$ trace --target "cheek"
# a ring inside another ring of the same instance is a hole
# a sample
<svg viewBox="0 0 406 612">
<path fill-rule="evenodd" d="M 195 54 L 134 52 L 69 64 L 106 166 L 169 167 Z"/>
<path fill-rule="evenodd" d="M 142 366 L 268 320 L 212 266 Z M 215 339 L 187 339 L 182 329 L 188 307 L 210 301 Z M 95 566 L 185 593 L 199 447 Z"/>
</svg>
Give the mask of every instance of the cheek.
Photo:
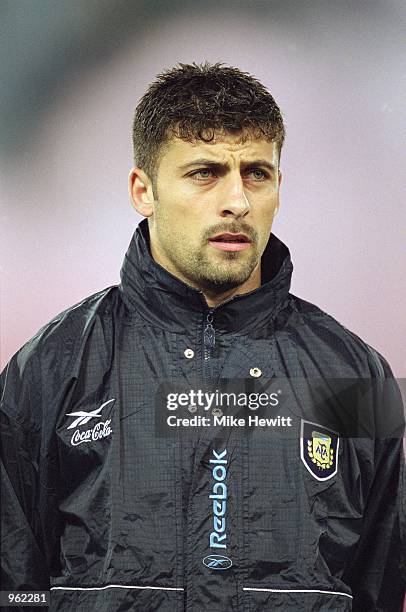
<svg viewBox="0 0 406 612">
<path fill-rule="evenodd" d="M 191 206 L 187 206 L 182 200 L 182 206 L 179 199 L 169 198 L 171 199 L 163 199 L 159 201 L 156 218 L 160 234 L 170 237 L 172 243 L 186 239 L 190 241 L 198 236 L 201 229 L 201 220 Z"/>
<path fill-rule="evenodd" d="M 268 201 L 268 205 L 262 209 L 260 214 L 258 216 L 255 223 L 258 234 L 259 245 L 265 248 L 272 230 L 272 226 L 274 219 L 274 212 L 277 204 L 270 206 Z"/>
<path fill-rule="evenodd" d="M 198 215 L 204 208 L 204 202 L 199 198 L 199 194 L 190 189 L 188 189 L 183 185 L 178 185 L 175 180 L 172 184 L 168 182 L 164 190 L 160 191 L 160 201 L 170 215 L 181 219 L 186 222 L 188 218 L 191 218 Z"/>
<path fill-rule="evenodd" d="M 278 204 L 278 197 L 272 198 L 265 198 L 261 201 L 258 202 L 257 211 L 257 220 L 262 228 L 266 230 L 271 225 L 274 218 L 274 212 Z"/>
</svg>

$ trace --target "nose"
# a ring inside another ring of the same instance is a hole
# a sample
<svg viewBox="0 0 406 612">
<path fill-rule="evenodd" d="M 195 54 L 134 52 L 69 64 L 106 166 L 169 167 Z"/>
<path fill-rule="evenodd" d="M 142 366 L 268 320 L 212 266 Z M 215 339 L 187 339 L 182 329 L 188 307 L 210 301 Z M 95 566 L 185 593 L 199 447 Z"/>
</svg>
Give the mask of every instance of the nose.
<svg viewBox="0 0 406 612">
<path fill-rule="evenodd" d="M 224 189 L 221 195 L 220 206 L 220 215 L 223 217 L 229 217 L 240 218 L 246 216 L 250 209 L 250 205 L 244 190 L 243 181 L 240 174 L 236 172 L 236 174 L 230 175 L 227 180 L 224 181 Z"/>
</svg>

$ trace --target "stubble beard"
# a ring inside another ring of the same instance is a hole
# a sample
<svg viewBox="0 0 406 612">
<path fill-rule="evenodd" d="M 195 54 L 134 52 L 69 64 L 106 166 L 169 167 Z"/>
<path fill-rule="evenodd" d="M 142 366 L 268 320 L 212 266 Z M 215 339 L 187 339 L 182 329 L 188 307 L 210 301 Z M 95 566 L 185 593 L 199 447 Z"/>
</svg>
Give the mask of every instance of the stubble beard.
<svg viewBox="0 0 406 612">
<path fill-rule="evenodd" d="M 221 262 L 215 262 L 204 253 L 200 251 L 195 257 L 189 271 L 189 276 L 203 291 L 207 291 L 213 293 L 222 293 L 240 286 L 248 280 L 258 262 L 258 256 L 255 248 L 251 245 L 252 252 L 248 258 L 244 257 L 245 261 L 237 261 L 242 259 L 240 251 L 235 252 L 227 251 L 221 252 Z"/>
<path fill-rule="evenodd" d="M 233 222 L 226 224 L 220 224 L 206 233 L 202 240 L 203 246 L 194 251 L 185 239 L 172 240 L 168 235 L 167 230 L 168 226 L 162 218 L 159 224 L 158 233 L 162 247 L 167 259 L 171 262 L 171 273 L 185 281 L 190 285 L 201 290 L 216 294 L 220 294 L 240 286 L 248 280 L 259 261 L 258 246 L 258 237 L 256 232 L 244 224 Z M 248 234 L 251 240 L 250 255 L 247 257 L 244 251 L 219 251 L 207 243 L 209 237 L 225 231 L 236 233 L 242 232 Z M 164 226 L 166 231 L 160 231 Z"/>
</svg>

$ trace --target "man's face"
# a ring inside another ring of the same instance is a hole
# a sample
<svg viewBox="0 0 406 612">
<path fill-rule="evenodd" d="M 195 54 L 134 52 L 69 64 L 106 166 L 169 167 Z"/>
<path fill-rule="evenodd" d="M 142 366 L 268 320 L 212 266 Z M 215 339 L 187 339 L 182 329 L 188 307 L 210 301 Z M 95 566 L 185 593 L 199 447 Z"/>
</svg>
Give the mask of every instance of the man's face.
<svg viewBox="0 0 406 612">
<path fill-rule="evenodd" d="M 279 169 L 277 144 L 250 138 L 243 143 L 239 135 L 221 135 L 209 143 L 198 141 L 191 143 L 174 137 L 165 147 L 157 169 L 153 212 L 149 219 L 152 255 L 156 261 L 181 280 L 204 291 L 220 293 L 240 286 L 248 280 L 254 272 L 259 276 L 260 260 L 270 236 L 273 218 L 279 204 L 279 188 L 281 177 Z"/>
</svg>

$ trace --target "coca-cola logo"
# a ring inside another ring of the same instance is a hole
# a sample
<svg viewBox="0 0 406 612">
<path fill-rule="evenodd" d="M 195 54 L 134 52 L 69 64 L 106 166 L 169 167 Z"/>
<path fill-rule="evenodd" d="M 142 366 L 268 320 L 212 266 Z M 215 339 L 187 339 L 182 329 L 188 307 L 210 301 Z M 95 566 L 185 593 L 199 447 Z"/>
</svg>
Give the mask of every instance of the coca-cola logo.
<svg viewBox="0 0 406 612">
<path fill-rule="evenodd" d="M 99 440 L 108 437 L 112 432 L 110 425 L 112 419 L 108 419 L 107 421 L 101 422 L 96 423 L 93 428 L 82 431 L 78 429 L 75 430 L 71 438 L 71 445 L 75 446 L 83 443 L 88 442 Z"/>
</svg>

